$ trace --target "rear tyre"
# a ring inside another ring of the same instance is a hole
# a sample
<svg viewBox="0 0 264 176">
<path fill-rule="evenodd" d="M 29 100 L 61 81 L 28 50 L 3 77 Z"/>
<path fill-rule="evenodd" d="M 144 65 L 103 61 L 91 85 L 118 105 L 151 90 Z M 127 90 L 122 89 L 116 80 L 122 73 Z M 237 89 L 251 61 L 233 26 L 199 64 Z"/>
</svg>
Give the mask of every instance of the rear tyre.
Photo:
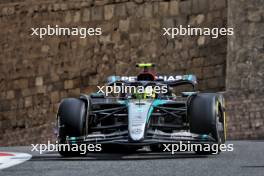
<svg viewBox="0 0 264 176">
<path fill-rule="evenodd" d="M 225 142 L 225 134 L 224 109 L 220 101 L 222 97 L 221 95 L 214 93 L 203 93 L 193 96 L 189 104 L 188 109 L 188 115 L 190 126 L 190 132 L 193 133 L 205 135 L 210 135 L 215 139 L 215 143 L 210 145 L 209 151 L 207 146 L 210 144 L 203 144 L 201 150 L 195 151 L 198 154 L 213 154 L 221 152 L 219 151 L 221 150 L 215 151 L 215 147 L 212 145 L 218 145 L 218 147 Z"/>
<path fill-rule="evenodd" d="M 59 107 L 58 114 L 58 140 L 59 144 L 66 144 L 66 138 L 69 137 L 78 137 L 84 135 L 85 129 L 86 115 L 86 111 L 85 102 L 79 99 L 75 98 L 67 98 L 62 101 Z M 73 152 L 71 147 L 70 146 L 70 150 L 64 151 L 66 150 L 61 150 L 61 148 L 57 149 L 61 156 L 68 157 L 81 156 L 86 154 L 81 154 L 84 152 L 74 150 Z"/>
</svg>

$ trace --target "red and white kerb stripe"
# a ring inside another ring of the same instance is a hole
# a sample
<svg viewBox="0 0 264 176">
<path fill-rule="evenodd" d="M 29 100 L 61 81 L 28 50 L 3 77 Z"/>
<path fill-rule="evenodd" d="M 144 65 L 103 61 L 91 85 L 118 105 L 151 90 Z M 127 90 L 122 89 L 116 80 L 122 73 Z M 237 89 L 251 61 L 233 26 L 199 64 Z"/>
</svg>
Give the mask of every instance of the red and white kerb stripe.
<svg viewBox="0 0 264 176">
<path fill-rule="evenodd" d="M 22 163 L 28 160 L 32 157 L 30 154 L 24 153 L 8 152 L 1 152 L 0 150 L 0 170 L 3 169 L 14 166 L 15 165 Z"/>
</svg>

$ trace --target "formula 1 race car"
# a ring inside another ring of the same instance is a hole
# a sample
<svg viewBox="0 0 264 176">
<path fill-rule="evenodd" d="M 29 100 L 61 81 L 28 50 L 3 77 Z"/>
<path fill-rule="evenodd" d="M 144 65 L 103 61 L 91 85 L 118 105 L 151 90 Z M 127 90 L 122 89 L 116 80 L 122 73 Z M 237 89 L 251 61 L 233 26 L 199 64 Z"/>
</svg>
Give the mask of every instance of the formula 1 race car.
<svg viewBox="0 0 264 176">
<path fill-rule="evenodd" d="M 152 151 L 162 151 L 162 144 L 172 144 L 182 142 L 186 142 L 212 145 L 213 144 L 219 145 L 225 143 L 226 137 L 226 124 L 224 103 L 224 99 L 222 95 L 218 93 L 201 93 L 196 90 L 197 82 L 195 75 L 156 75 L 150 70 L 155 64 L 146 63 L 142 64 L 137 64 L 137 67 L 143 68 L 143 71 L 136 76 L 110 76 L 106 84 L 105 92 L 101 90 L 88 95 L 83 94 L 78 98 L 66 98 L 61 101 L 57 114 L 58 144 L 101 144 L 103 148 L 111 148 L 111 146 L 121 146 L 136 149 L 147 145 Z M 59 151 L 62 156 L 76 156 L 79 152 Z M 212 151 L 197 150 L 196 153 L 211 154 Z M 117 89 L 119 91 L 112 91 Z M 129 88 L 129 91 L 125 90 Z"/>
</svg>

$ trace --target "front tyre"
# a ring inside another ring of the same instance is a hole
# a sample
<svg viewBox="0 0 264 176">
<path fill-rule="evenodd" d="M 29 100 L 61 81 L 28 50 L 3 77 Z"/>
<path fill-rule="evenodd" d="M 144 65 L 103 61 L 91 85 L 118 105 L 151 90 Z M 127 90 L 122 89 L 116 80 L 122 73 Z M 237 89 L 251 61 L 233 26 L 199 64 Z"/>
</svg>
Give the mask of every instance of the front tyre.
<svg viewBox="0 0 264 176">
<path fill-rule="evenodd" d="M 222 96 L 218 94 L 214 93 L 201 93 L 192 97 L 188 106 L 188 115 L 190 126 L 190 132 L 193 133 L 205 135 L 210 135 L 215 139 L 215 143 L 210 145 L 213 147 L 212 145 L 218 145 L 218 149 L 221 144 L 225 143 L 225 124 L 224 109 L 222 104 L 223 100 Z M 204 147 L 202 147 L 202 149 L 195 152 L 198 154 L 212 154 L 216 152 L 216 151 L 212 149 L 208 151 L 208 150 L 204 151 Z M 221 151 L 219 150 L 217 152 L 218 153 Z"/>
<path fill-rule="evenodd" d="M 58 114 L 58 140 L 59 144 L 66 144 L 66 138 L 69 137 L 76 137 L 84 135 L 85 129 L 86 115 L 86 111 L 85 102 L 79 99 L 75 98 L 65 98 L 61 103 L 59 107 Z M 68 157 L 72 156 L 71 157 L 84 155 L 86 154 L 81 154 L 80 150 L 76 151 L 76 150 L 72 151 L 72 149 L 70 146 L 69 150 L 61 150 L 61 148 L 57 149 L 61 156 Z"/>
</svg>

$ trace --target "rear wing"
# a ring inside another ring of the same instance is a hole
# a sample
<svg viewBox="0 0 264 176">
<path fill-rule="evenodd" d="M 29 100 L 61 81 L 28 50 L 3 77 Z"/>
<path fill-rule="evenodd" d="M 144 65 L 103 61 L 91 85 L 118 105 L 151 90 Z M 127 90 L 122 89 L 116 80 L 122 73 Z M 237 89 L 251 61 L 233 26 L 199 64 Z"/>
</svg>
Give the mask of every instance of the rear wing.
<svg viewBox="0 0 264 176">
<path fill-rule="evenodd" d="M 194 87 L 197 83 L 197 79 L 195 75 L 190 74 L 188 75 L 160 75 L 156 76 L 156 80 L 155 81 L 167 84 L 171 86 L 174 86 L 184 84 L 192 84 Z M 107 82 L 108 84 L 112 84 L 116 82 L 128 82 L 128 83 L 132 82 L 136 82 L 137 80 L 137 76 L 110 76 L 107 78 Z"/>
</svg>

